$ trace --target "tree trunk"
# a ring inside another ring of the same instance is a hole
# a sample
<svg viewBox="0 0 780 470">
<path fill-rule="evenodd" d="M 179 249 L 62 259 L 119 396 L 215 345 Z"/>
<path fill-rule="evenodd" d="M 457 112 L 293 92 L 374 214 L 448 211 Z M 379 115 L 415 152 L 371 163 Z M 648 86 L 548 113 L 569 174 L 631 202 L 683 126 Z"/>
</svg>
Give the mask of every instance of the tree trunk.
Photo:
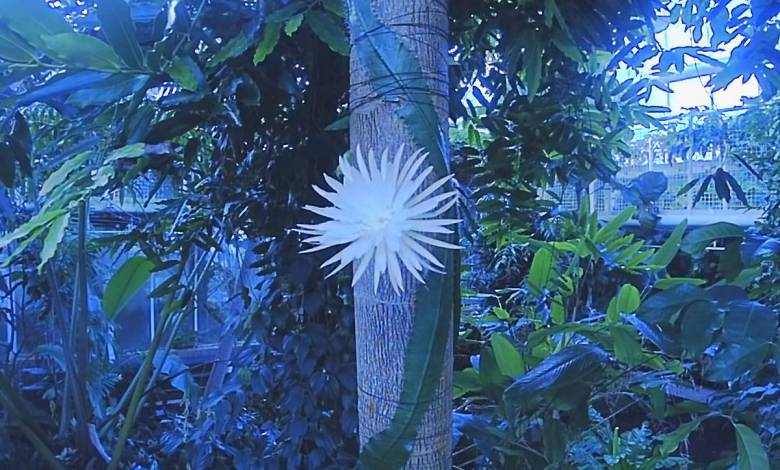
<svg viewBox="0 0 780 470">
<path fill-rule="evenodd" d="M 364 446 L 372 436 L 387 428 L 397 406 L 403 378 L 406 349 L 414 319 L 415 291 L 416 283 L 408 272 L 404 272 L 404 293 L 395 295 L 386 278 L 382 280 L 378 293 L 374 293 L 372 276 L 366 274 L 354 288 L 355 302 L 357 357 L 359 430 L 360 445 Z M 377 17 L 403 39 L 404 43 L 419 60 L 439 117 L 439 125 L 446 130 L 448 101 L 448 84 L 447 65 L 448 49 L 446 0 L 373 0 L 372 4 Z M 406 158 L 416 147 L 409 131 L 397 112 L 404 103 L 398 96 L 385 97 L 372 88 L 365 65 L 360 62 L 353 46 L 351 55 L 350 120 L 351 147 L 354 154 L 358 145 L 365 151 L 371 147 L 377 154 L 389 147 L 391 156 L 400 144 L 406 144 Z M 443 371 L 435 396 L 419 427 L 407 468 L 420 469 L 451 469 L 452 427 L 452 340 L 447 345 Z M 359 40 L 353 33 L 352 42 Z"/>
</svg>

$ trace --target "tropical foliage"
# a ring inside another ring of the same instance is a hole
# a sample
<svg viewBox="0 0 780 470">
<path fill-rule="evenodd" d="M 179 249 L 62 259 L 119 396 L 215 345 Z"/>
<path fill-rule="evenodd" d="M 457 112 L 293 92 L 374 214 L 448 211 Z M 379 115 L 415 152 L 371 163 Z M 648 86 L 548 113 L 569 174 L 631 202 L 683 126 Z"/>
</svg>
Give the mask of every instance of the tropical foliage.
<svg viewBox="0 0 780 470">
<path fill-rule="evenodd" d="M 318 267 L 326 258 L 299 255 L 305 245 L 295 227 L 322 221 L 303 208 L 317 202 L 323 174 L 336 174 L 340 157 L 348 150 L 348 10 L 341 1 L 99 0 L 95 2 L 6 0 L 0 3 L 0 321 L 15 345 L 0 353 L 0 462 L 28 462 L 31 468 L 352 468 L 358 460 L 352 276 L 344 270 L 327 279 Z M 654 203 L 667 187 L 650 173 L 623 187 L 614 180 L 637 128 L 660 128 L 659 109 L 643 104 L 653 89 L 665 89 L 665 82 L 629 73 L 655 57 L 659 74 L 698 64 L 716 68 L 710 83 L 717 89 L 755 76 L 764 101 L 734 121 L 697 119 L 668 135 L 680 145 L 717 146 L 724 126 L 738 126 L 754 145 L 777 147 L 778 28 L 776 3 L 687 0 L 576 1 L 530 0 L 522 2 L 454 0 L 450 2 L 450 139 L 463 228 L 462 305 L 455 355 L 455 464 L 460 468 L 716 468 L 767 469 L 778 466 L 780 351 L 776 346 L 780 248 L 777 158 L 745 148 L 729 154 L 768 182 L 771 195 L 764 223 L 747 229 L 719 220 L 702 227 L 658 227 Z M 605 221 L 590 203 L 587 188 L 597 179 L 631 195 L 634 206 Z M 664 51 L 654 34 L 681 20 L 699 44 Z M 713 183 L 722 199 L 740 198 L 741 187 L 721 169 L 689 186 L 693 192 Z M 151 324 L 131 308 L 144 291 L 157 312 Z M 207 317 L 217 326 L 206 342 L 186 326 Z M 122 334 L 150 327 L 143 348 L 126 347 Z M 562 209 L 559 188 L 573 188 L 581 201 L 576 211 Z M 207 360 L 186 356 L 200 340 L 213 346 Z M 371 2 L 349 2 L 360 7 L 363 28 L 372 29 Z M 416 140 L 438 142 L 419 121 L 410 120 Z M 399 53 L 392 67 L 412 74 L 414 62 Z M 406 457 L 392 446 L 393 458 L 379 463 L 389 468 Z M 111 259 L 109 277 L 97 275 L 100 259 Z M 360 53 L 384 55 L 392 42 Z M 727 44 L 735 47 L 727 59 L 716 51 Z M 406 371 L 423 382 L 424 367 Z M 108 216 L 111 233 L 98 229 Z"/>
</svg>

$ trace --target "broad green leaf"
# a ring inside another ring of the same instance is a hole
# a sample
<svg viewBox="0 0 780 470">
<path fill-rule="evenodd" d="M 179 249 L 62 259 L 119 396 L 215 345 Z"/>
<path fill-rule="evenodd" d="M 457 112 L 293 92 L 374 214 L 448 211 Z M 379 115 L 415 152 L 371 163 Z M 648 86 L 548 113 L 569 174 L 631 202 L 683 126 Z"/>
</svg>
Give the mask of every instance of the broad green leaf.
<svg viewBox="0 0 780 470">
<path fill-rule="evenodd" d="M 253 38 L 242 32 L 230 39 L 230 40 L 216 52 L 212 58 L 207 62 L 207 69 L 213 70 L 227 60 L 231 59 L 240 55 L 247 51 L 253 44 Z"/>
<path fill-rule="evenodd" d="M 738 452 L 737 461 L 739 470 L 770 470 L 769 460 L 765 449 L 758 434 L 749 427 L 742 424 L 735 423 L 734 426 L 736 433 Z"/>
<path fill-rule="evenodd" d="M 697 300 L 686 307 L 682 315 L 681 328 L 681 337 L 682 345 L 691 357 L 695 357 L 700 355 L 712 342 L 714 332 L 718 327 L 719 314 L 715 303 L 708 300 Z"/>
<path fill-rule="evenodd" d="M 686 440 L 691 433 L 699 427 L 701 423 L 701 419 L 695 419 L 692 421 L 681 425 L 675 430 L 669 433 L 660 436 L 662 442 L 659 450 L 663 456 L 667 456 L 673 454 L 678 448 L 681 443 Z"/>
<path fill-rule="evenodd" d="M 640 363 L 643 358 L 642 348 L 640 343 L 628 329 L 629 327 L 622 325 L 614 325 L 609 328 L 610 337 L 612 340 L 615 357 L 629 365 L 634 365 Z"/>
<path fill-rule="evenodd" d="M 483 386 L 488 387 L 503 384 L 506 380 L 499 367 L 493 349 L 490 347 L 484 347 L 480 353 L 479 360 L 479 372 L 480 380 Z"/>
<path fill-rule="evenodd" d="M 743 227 L 727 222 L 720 222 L 691 230 L 683 239 L 680 248 L 687 253 L 698 257 L 703 255 L 706 248 L 715 241 L 730 238 L 743 238 L 745 231 Z"/>
<path fill-rule="evenodd" d="M 101 24 L 101 28 L 108 42 L 129 67 L 141 70 L 145 68 L 145 57 L 137 40 L 135 26 L 131 17 L 130 9 L 124 0 L 97 0 L 97 14 Z"/>
<path fill-rule="evenodd" d="M 93 106 L 103 106 L 115 102 L 140 91 L 150 81 L 150 76 L 146 75 L 117 74 L 80 88 L 68 96 L 66 102 L 67 104 L 81 108 Z"/>
<path fill-rule="evenodd" d="M 205 77 L 195 60 L 188 56 L 176 56 L 167 71 L 168 75 L 186 90 L 195 92 L 205 84 Z"/>
<path fill-rule="evenodd" d="M 536 35 L 532 35 L 527 38 L 523 55 L 523 67 L 525 75 L 525 82 L 529 102 L 532 102 L 538 91 L 540 86 L 543 66 L 543 45 L 541 39 Z"/>
<path fill-rule="evenodd" d="M 349 42 L 342 23 L 338 17 L 320 10 L 309 10 L 304 17 L 307 24 L 318 37 L 322 41 L 327 44 L 329 48 L 335 52 L 345 56 L 349 56 Z"/>
<path fill-rule="evenodd" d="M 630 284 L 624 284 L 618 293 L 616 307 L 619 313 L 633 313 L 640 307 L 640 294 L 637 288 Z"/>
<path fill-rule="evenodd" d="M 675 228 L 666 240 L 656 252 L 650 264 L 657 266 L 660 268 L 665 268 L 674 258 L 679 250 L 682 239 L 688 224 L 687 219 L 686 219 L 678 225 Z"/>
<path fill-rule="evenodd" d="M 42 185 L 40 192 L 41 195 L 46 195 L 52 191 L 57 186 L 63 183 L 72 172 L 80 167 L 91 156 L 92 152 L 83 152 L 66 161 L 46 179 Z"/>
<path fill-rule="evenodd" d="M 550 313 L 551 319 L 554 324 L 559 325 L 565 323 L 566 317 L 565 319 L 566 314 L 564 302 L 562 295 L 555 295 L 552 300 L 550 307 Z"/>
<path fill-rule="evenodd" d="M 322 4 L 325 9 L 338 16 L 343 18 L 345 16 L 344 11 L 344 4 L 343 0 L 323 0 Z"/>
<path fill-rule="evenodd" d="M 110 318 L 114 318 L 130 300 L 135 294 L 149 279 L 154 268 L 154 263 L 142 256 L 137 256 L 127 260 L 112 277 L 109 281 L 104 292 L 102 303 L 104 313 Z"/>
<path fill-rule="evenodd" d="M 529 289 L 533 295 L 540 296 L 554 274 L 553 267 L 553 255 L 548 249 L 542 248 L 536 252 L 532 261 L 528 277 L 528 281 Z"/>
<path fill-rule="evenodd" d="M 269 23 L 264 26 L 262 38 L 255 51 L 253 62 L 256 65 L 264 61 L 276 46 L 280 38 L 281 25 L 275 23 Z"/>
<path fill-rule="evenodd" d="M 482 389 L 482 384 L 477 370 L 473 368 L 468 368 L 461 371 L 455 371 L 453 377 L 453 395 L 455 399 L 469 392 L 478 391 Z"/>
<path fill-rule="evenodd" d="M 38 266 L 39 273 L 42 271 L 48 261 L 55 255 L 57 248 L 64 237 L 68 224 L 70 216 L 70 213 L 65 213 L 57 218 L 52 222 L 44 239 L 40 256 L 41 260 Z"/>
<path fill-rule="evenodd" d="M 121 59 L 108 44 L 92 36 L 85 34 L 70 32 L 43 36 L 46 55 L 61 62 L 67 66 L 74 68 L 80 68 L 99 71 L 118 72 L 123 68 Z"/>
<path fill-rule="evenodd" d="M 697 278 L 670 278 L 658 279 L 654 284 L 653 287 L 661 290 L 665 290 L 676 287 L 682 285 L 687 285 L 700 286 L 706 283 L 706 280 Z"/>
<path fill-rule="evenodd" d="M 645 321 L 655 324 L 668 321 L 670 317 L 691 303 L 697 300 L 710 300 L 710 296 L 708 292 L 701 288 L 687 284 L 683 284 L 657 293 L 648 297 L 643 301 L 638 310 L 638 315 Z"/>
<path fill-rule="evenodd" d="M 606 316 L 606 322 L 612 324 L 618 323 L 621 319 L 620 313 L 617 306 L 617 297 L 613 297 L 610 301 L 608 305 Z"/>
<path fill-rule="evenodd" d="M 558 465 L 566 457 L 567 445 L 567 427 L 557 417 L 553 417 L 550 412 L 543 420 L 542 434 L 544 447 L 544 454 L 548 461 L 553 465 Z"/>
<path fill-rule="evenodd" d="M 777 324 L 777 316 L 770 308 L 756 301 L 742 300 L 737 300 L 729 303 L 725 318 L 723 329 L 723 341 L 730 343 L 750 344 L 758 342 L 769 342 L 773 340 L 776 334 Z"/>
<path fill-rule="evenodd" d="M 492 311 L 495 316 L 500 320 L 506 320 L 510 319 L 510 316 L 508 312 L 504 309 L 500 307 L 493 307 Z"/>
<path fill-rule="evenodd" d="M 515 377 L 523 373 L 525 369 L 522 357 L 513 344 L 508 340 L 504 334 L 499 333 L 491 336 L 491 345 L 495 359 L 502 374 L 509 377 Z"/>
<path fill-rule="evenodd" d="M 628 222 L 636 211 L 636 207 L 630 205 L 614 217 L 598 230 L 593 241 L 596 243 L 605 243 L 609 241 L 626 222 Z"/>
<path fill-rule="evenodd" d="M 18 35 L 0 23 L 0 58 L 6 61 L 13 62 L 28 63 L 37 59 L 37 54 L 34 48 Z"/>
</svg>

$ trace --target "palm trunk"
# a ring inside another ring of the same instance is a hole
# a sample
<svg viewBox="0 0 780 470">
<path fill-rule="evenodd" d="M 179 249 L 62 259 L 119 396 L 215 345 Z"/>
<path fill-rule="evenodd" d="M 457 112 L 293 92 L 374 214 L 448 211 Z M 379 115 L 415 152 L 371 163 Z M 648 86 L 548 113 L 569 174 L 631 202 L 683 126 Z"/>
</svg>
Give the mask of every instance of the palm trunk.
<svg viewBox="0 0 780 470">
<path fill-rule="evenodd" d="M 404 294 L 396 295 L 384 279 L 378 292 L 374 294 L 372 277 L 367 275 L 354 287 L 355 302 L 358 386 L 359 437 L 362 447 L 373 436 L 387 428 L 398 404 L 404 371 L 405 354 L 415 314 L 415 282 L 409 273 L 404 273 Z M 446 130 L 448 101 L 447 57 L 448 53 L 446 0 L 372 0 L 371 3 L 378 18 L 403 39 L 404 43 L 419 60 L 438 114 L 441 128 Z M 351 145 L 354 153 L 358 145 L 363 149 L 373 148 L 379 152 L 389 146 L 391 156 L 401 143 L 408 149 L 416 147 L 409 130 L 399 116 L 398 109 L 405 104 L 399 96 L 383 97 L 383 90 L 372 90 L 369 73 L 358 57 L 353 46 L 351 55 L 350 122 Z M 407 468 L 420 469 L 451 469 L 452 425 L 451 411 L 452 342 L 447 345 L 443 371 L 435 396 L 419 427 Z M 353 32 L 352 42 L 359 40 Z"/>
</svg>

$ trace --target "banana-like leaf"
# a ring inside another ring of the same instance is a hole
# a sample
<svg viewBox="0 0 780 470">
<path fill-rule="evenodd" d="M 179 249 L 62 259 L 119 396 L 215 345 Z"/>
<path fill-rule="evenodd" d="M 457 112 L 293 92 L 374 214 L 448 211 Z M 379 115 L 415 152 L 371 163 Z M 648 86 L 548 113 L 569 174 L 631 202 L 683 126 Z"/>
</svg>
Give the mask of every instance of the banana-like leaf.
<svg viewBox="0 0 780 470">
<path fill-rule="evenodd" d="M 557 390 L 576 383 L 593 379 L 594 375 L 600 371 L 608 355 L 605 351 L 595 345 L 585 344 L 578 344 L 566 348 L 548 357 L 527 373 L 519 377 L 504 391 L 504 396 L 507 401 L 514 403 L 521 403 L 538 393 Z"/>
</svg>

